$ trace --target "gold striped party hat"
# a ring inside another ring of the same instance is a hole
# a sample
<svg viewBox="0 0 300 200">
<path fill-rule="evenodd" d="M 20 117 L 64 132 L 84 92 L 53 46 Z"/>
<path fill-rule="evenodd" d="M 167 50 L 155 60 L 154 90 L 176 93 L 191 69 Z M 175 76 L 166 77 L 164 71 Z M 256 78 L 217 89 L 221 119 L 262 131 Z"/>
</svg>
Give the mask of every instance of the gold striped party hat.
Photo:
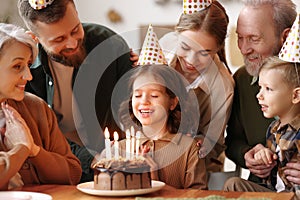
<svg viewBox="0 0 300 200">
<path fill-rule="evenodd" d="M 45 8 L 53 3 L 54 0 L 29 0 L 29 3 L 32 8 L 36 10 L 40 10 Z"/>
<path fill-rule="evenodd" d="M 212 4 L 212 0 L 183 0 L 183 13 L 186 14 L 190 14 L 201 11 L 202 10 L 208 7 Z"/>
<path fill-rule="evenodd" d="M 280 59 L 289 62 L 295 62 L 300 63 L 300 13 L 299 13 L 291 29 L 285 42 L 280 51 L 279 56 Z"/>
<path fill-rule="evenodd" d="M 166 59 L 163 53 L 162 49 L 159 44 L 158 38 L 156 34 L 153 29 L 152 25 L 150 24 L 148 28 L 148 30 L 145 37 L 141 52 L 139 56 L 138 62 L 137 65 L 141 65 L 158 64 L 165 64 L 166 66 L 167 62 Z"/>
</svg>

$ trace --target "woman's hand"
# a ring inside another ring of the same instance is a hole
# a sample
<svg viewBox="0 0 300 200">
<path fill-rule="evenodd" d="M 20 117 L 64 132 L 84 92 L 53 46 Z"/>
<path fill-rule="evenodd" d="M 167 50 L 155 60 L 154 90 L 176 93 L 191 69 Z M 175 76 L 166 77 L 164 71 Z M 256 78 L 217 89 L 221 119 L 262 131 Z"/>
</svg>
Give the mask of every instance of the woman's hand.
<svg viewBox="0 0 300 200">
<path fill-rule="evenodd" d="M 40 151 L 40 147 L 35 144 L 29 129 L 26 123 L 19 113 L 13 108 L 7 104 L 2 103 L 1 105 L 6 119 L 6 130 L 4 134 L 4 144 L 9 150 L 13 148 L 15 146 L 19 144 L 21 144 L 27 147 L 30 151 L 30 152 L 29 156 L 32 157 L 36 156 L 39 152 Z"/>
</svg>

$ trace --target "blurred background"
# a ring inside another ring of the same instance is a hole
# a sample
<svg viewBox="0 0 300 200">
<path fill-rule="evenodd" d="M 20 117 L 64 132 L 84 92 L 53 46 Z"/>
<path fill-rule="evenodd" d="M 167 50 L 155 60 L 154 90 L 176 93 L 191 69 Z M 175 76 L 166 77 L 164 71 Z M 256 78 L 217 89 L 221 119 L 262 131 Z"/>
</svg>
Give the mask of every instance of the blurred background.
<svg viewBox="0 0 300 200">
<path fill-rule="evenodd" d="M 173 30 L 174 24 L 175 26 L 182 11 L 182 0 L 114 0 L 110 1 L 104 0 L 74 0 L 79 14 L 80 19 L 84 22 L 90 22 L 102 24 L 110 28 L 123 36 L 133 50 L 138 53 L 141 48 L 147 28 L 150 23 L 153 25 L 155 31 L 159 37 L 165 33 Z M 225 8 L 230 19 L 228 31 L 228 36 L 226 42 L 227 57 L 229 66 L 233 72 L 244 63 L 237 47 L 235 30 L 237 18 L 242 5 L 241 0 L 219 0 Z M 0 21 L 3 22 L 13 23 L 24 27 L 24 25 L 18 14 L 17 7 L 17 0 L 0 0 Z M 293 0 L 297 7 L 299 13 L 300 0 Z"/>
</svg>

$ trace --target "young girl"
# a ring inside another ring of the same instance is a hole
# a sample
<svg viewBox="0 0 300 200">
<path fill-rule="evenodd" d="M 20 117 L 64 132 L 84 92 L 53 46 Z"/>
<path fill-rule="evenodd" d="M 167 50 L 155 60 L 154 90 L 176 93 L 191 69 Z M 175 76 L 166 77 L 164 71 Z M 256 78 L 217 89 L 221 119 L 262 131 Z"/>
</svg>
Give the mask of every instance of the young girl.
<svg viewBox="0 0 300 200">
<path fill-rule="evenodd" d="M 171 68 L 163 65 L 148 65 L 134 69 L 130 78 L 129 86 L 131 93 L 129 101 L 122 103 L 120 110 L 120 120 L 125 129 L 134 125 L 143 132 L 141 139 L 141 150 L 152 167 L 152 177 L 155 180 L 163 181 L 167 184 L 177 188 L 190 188 L 207 189 L 207 184 L 206 169 L 204 160 L 198 158 L 198 148 L 193 138 L 177 132 L 181 126 L 186 126 L 195 127 L 196 123 L 192 120 L 194 111 L 189 108 L 192 103 L 185 87 L 186 85 L 181 75 Z"/>
<path fill-rule="evenodd" d="M 1 105 L 0 112 L 0 179 L 0 190 L 6 190 L 11 188 L 29 184 L 78 184 L 81 174 L 81 169 L 79 160 L 73 155 L 65 138 L 59 129 L 56 118 L 54 113 L 43 100 L 31 94 L 24 92 L 26 83 L 32 79 L 29 67 L 37 54 L 37 49 L 36 44 L 28 34 L 24 30 L 13 25 L 0 23 L 0 101 Z"/>
<path fill-rule="evenodd" d="M 202 143 L 200 155 L 202 157 L 206 156 L 207 171 L 221 171 L 223 166 L 222 164 L 223 160 L 218 158 L 224 150 L 224 132 L 231 111 L 231 107 L 233 98 L 234 82 L 229 71 L 226 66 L 227 65 L 224 48 L 225 44 L 225 40 L 227 33 L 227 28 L 229 21 L 225 10 L 221 4 L 217 1 L 213 1 L 213 3 L 203 10 L 195 12 L 191 14 L 182 14 L 175 28 L 175 32 L 170 33 L 164 36 L 160 41 L 161 46 L 168 60 L 169 65 L 173 67 L 185 77 L 190 83 L 188 87 L 189 91 L 193 92 L 197 95 L 200 112 L 199 124 L 199 128 L 191 131 Z"/>
</svg>

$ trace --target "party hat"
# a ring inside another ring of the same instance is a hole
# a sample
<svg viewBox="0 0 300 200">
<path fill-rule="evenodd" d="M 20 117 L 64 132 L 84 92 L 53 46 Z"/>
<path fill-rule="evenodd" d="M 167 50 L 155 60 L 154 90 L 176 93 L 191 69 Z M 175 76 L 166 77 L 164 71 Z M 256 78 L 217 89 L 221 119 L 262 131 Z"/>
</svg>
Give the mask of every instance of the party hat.
<svg viewBox="0 0 300 200">
<path fill-rule="evenodd" d="M 279 54 L 279 58 L 282 60 L 289 62 L 296 62 L 300 63 L 300 13 L 299 13 L 292 27 L 284 44 Z"/>
<path fill-rule="evenodd" d="M 201 11 L 202 10 L 206 8 L 212 4 L 212 0 L 183 0 L 183 13 L 186 14 L 190 14 Z"/>
<path fill-rule="evenodd" d="M 150 24 L 144 41 L 143 45 L 138 61 L 137 65 L 159 64 L 167 64 L 166 58 L 165 57 L 159 44 L 157 36 L 153 29 L 152 25 Z"/>
<path fill-rule="evenodd" d="M 53 3 L 54 0 L 29 0 L 29 3 L 32 8 L 36 10 L 40 10 L 45 8 Z"/>
</svg>

